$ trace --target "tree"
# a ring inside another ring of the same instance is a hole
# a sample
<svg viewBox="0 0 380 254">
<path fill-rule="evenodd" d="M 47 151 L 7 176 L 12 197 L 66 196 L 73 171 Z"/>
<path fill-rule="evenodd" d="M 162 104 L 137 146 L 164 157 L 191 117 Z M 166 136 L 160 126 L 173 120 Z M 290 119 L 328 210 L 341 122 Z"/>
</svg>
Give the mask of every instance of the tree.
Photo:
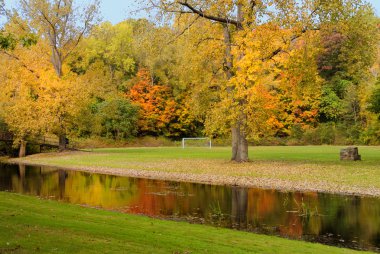
<svg viewBox="0 0 380 254">
<path fill-rule="evenodd" d="M 250 123 L 255 121 L 250 117 L 248 107 L 251 88 L 262 82 L 262 78 L 269 72 L 275 80 L 275 72 L 278 67 L 275 62 L 292 49 L 292 43 L 311 31 L 319 29 L 322 23 L 335 22 L 348 17 L 364 6 L 362 2 L 349 0 L 341 1 L 294 1 L 290 0 L 266 1 L 258 1 L 254 0 L 246 1 L 218 0 L 199 1 L 179 0 L 166 1 L 162 0 L 150 0 L 151 5 L 160 9 L 164 13 L 169 13 L 179 20 L 188 16 L 186 30 L 199 19 L 205 19 L 215 24 L 219 24 L 223 29 L 225 56 L 225 64 L 224 68 L 227 82 L 223 89 L 226 93 L 224 99 L 225 108 L 218 111 L 229 116 L 227 126 L 231 128 L 232 144 L 232 160 L 240 162 L 248 161 L 248 136 L 255 136 L 250 133 L 255 128 L 250 128 Z"/>
<path fill-rule="evenodd" d="M 376 88 L 378 89 L 374 90 L 369 100 L 370 104 L 369 108 L 368 109 L 372 112 L 376 114 L 380 114 L 380 88 Z M 379 118 L 380 120 L 380 117 Z"/>
<path fill-rule="evenodd" d="M 342 21 L 327 25 L 321 32 L 321 51 L 318 57 L 318 65 L 320 76 L 324 79 L 323 86 L 320 109 L 320 122 L 326 123 L 331 122 L 340 128 L 340 133 L 344 135 L 349 142 L 358 142 L 360 137 L 360 132 L 363 132 L 370 124 L 372 116 L 366 110 L 368 96 L 372 89 L 370 89 L 373 82 L 373 74 L 369 71 L 376 59 L 376 53 L 378 45 L 378 20 L 369 6 L 364 6 Z"/>
<path fill-rule="evenodd" d="M 41 76 L 40 70 L 45 68 L 44 63 L 38 60 L 42 52 L 39 50 L 44 47 L 40 45 L 31 46 L 36 48 L 35 52 L 19 45 L 10 53 L 2 54 L 1 61 L 0 79 L 1 86 L 0 93 L 0 114 L 7 124 L 15 136 L 14 144 L 21 144 L 20 149 L 20 156 L 24 156 L 26 147 L 26 139 L 38 135 L 44 131 L 45 116 L 40 111 L 42 105 L 39 102 L 38 92 L 42 90 L 41 84 L 39 80 Z M 33 70 L 24 66 L 33 66 Z"/>
<path fill-rule="evenodd" d="M 152 135 L 156 136 L 164 134 L 165 131 L 174 113 L 174 102 L 171 95 L 169 87 L 162 85 L 154 84 L 151 79 L 151 75 L 147 69 L 142 68 L 137 72 L 136 81 L 129 91 L 127 95 L 131 102 L 140 107 L 138 126 L 140 135 Z"/>
<path fill-rule="evenodd" d="M 98 11 L 98 0 L 86 6 L 81 10 L 75 8 L 73 0 L 20 0 L 25 18 L 30 22 L 30 26 L 36 29 L 42 37 L 48 40 L 51 52 L 50 55 L 50 60 L 59 79 L 63 78 L 63 64 L 86 34 L 90 31 L 97 19 Z M 66 137 L 65 114 L 59 114 L 57 133 L 59 137 L 60 150 L 66 149 Z"/>
<path fill-rule="evenodd" d="M 108 68 L 109 73 L 110 83 L 114 83 L 120 86 L 126 80 L 132 77 L 135 72 L 135 61 L 133 57 L 132 47 L 133 35 L 133 25 L 127 20 L 113 26 L 110 22 L 106 22 L 94 27 L 90 35 L 86 38 L 78 45 L 77 49 L 69 60 L 70 69 L 79 74 L 84 74 L 92 65 L 101 63 Z"/>
<path fill-rule="evenodd" d="M 287 137 L 295 134 L 294 131 L 303 131 L 314 127 L 317 123 L 319 110 L 322 80 L 318 74 L 318 67 L 315 60 L 320 52 L 318 38 L 319 31 L 316 31 L 304 36 L 293 43 L 292 48 L 289 52 L 292 56 L 276 60 L 280 65 L 276 80 L 270 87 L 270 91 L 277 100 L 273 103 L 274 109 L 273 113 L 277 122 L 274 129 L 275 131 L 274 135 L 278 137 Z"/>
<path fill-rule="evenodd" d="M 81 137 L 93 137 L 97 136 L 106 137 L 114 139 L 120 139 L 129 138 L 136 135 L 137 125 L 137 114 L 138 108 L 131 105 L 130 101 L 126 99 L 124 92 L 118 91 L 118 84 L 112 77 L 112 73 L 106 65 L 101 61 L 96 61 L 84 69 L 84 73 L 76 74 L 71 73 L 73 83 L 75 87 L 71 87 L 73 94 L 75 90 L 77 94 L 74 98 L 69 94 L 68 96 L 76 109 L 73 113 L 66 118 L 71 120 L 67 124 L 70 136 Z M 72 108 L 69 104 L 67 107 Z"/>
<path fill-rule="evenodd" d="M 127 100 L 121 98 L 119 99 L 115 99 L 110 101 L 106 101 L 102 102 L 99 106 L 99 110 L 98 115 L 100 123 L 102 127 L 102 134 L 108 137 L 118 140 L 132 137 L 136 135 L 137 131 L 138 107 L 134 106 Z"/>
</svg>

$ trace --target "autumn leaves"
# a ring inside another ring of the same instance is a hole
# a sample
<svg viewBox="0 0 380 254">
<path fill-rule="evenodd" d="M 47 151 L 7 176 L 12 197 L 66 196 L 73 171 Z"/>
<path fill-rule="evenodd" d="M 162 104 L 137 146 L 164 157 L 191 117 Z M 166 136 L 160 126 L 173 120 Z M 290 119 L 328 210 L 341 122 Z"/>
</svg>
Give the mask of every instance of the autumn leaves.
<svg viewBox="0 0 380 254">
<path fill-rule="evenodd" d="M 377 20 L 368 4 L 356 1 L 240 1 L 220 0 L 198 1 L 150 1 L 169 15 L 170 22 L 165 25 L 146 20 L 127 20 L 115 25 L 106 22 L 95 25 L 98 11 L 96 4 L 87 6 L 87 16 L 79 15 L 73 7 L 73 1 L 21 0 L 23 13 L 7 13 L 9 20 L 1 32 L 15 38 L 11 47 L 1 47 L 0 92 L 1 116 L 20 140 L 45 133 L 84 138 L 101 137 L 120 139 L 149 135 L 173 138 L 204 135 L 223 138 L 232 137 L 234 147 L 242 147 L 240 160 L 248 160 L 248 140 L 257 142 L 273 137 L 300 143 L 316 143 L 353 142 L 376 143 L 378 123 L 376 96 L 377 45 Z M 323 132 L 335 133 L 315 142 Z M 28 35 L 39 40 L 24 43 Z M 76 17 L 81 17 L 83 22 L 77 22 Z"/>
</svg>

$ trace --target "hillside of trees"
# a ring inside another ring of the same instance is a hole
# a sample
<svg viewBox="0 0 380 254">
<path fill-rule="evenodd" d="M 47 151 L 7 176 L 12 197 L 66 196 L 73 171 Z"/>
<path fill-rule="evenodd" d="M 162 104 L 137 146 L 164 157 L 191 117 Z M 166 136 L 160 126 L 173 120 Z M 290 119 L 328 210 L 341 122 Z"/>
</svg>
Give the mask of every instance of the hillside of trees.
<svg viewBox="0 0 380 254">
<path fill-rule="evenodd" d="M 73 1 L 35 0 L 20 1 L 21 10 L 6 10 L 0 1 L 1 14 L 8 20 L 0 31 L 0 129 L 13 132 L 17 144 L 31 137 L 52 134 L 59 136 L 63 146 L 67 138 L 92 138 L 101 137 L 113 140 L 126 140 L 147 136 L 161 136 L 176 140 L 186 137 L 207 136 L 222 140 L 232 140 L 232 145 L 244 150 L 244 144 L 355 144 L 380 145 L 380 20 L 375 16 L 373 8 L 363 1 L 260 1 L 248 1 L 251 5 L 222 0 L 174 2 L 166 6 L 169 1 L 149 1 L 160 11 L 156 20 L 127 20 L 115 25 L 108 22 L 99 22 L 98 3 L 80 7 L 85 11 L 74 8 Z M 244 155 L 236 160 L 245 160 Z"/>
</svg>

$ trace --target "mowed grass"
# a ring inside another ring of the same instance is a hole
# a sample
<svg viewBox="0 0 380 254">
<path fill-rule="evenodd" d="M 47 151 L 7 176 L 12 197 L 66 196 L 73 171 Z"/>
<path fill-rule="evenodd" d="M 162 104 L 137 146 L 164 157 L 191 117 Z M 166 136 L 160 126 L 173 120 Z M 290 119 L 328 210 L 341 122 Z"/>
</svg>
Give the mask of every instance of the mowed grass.
<svg viewBox="0 0 380 254">
<path fill-rule="evenodd" d="M 380 147 L 359 147 L 359 152 L 362 156 L 362 161 L 340 161 L 339 154 L 342 147 L 334 146 L 278 146 L 274 147 L 250 147 L 249 152 L 251 162 L 239 164 L 230 161 L 231 148 L 226 147 L 202 148 L 183 148 L 173 147 L 96 149 L 86 152 L 76 152 L 48 154 L 41 154 L 14 161 L 18 162 L 75 168 L 96 168 L 98 173 L 105 169 L 118 169 L 118 174 L 123 174 L 123 170 L 135 170 L 160 172 L 187 175 L 192 175 L 189 180 L 200 182 L 213 182 L 215 178 L 219 179 L 214 182 L 219 184 L 235 182 L 244 178 L 243 185 L 267 187 L 281 189 L 315 190 L 332 192 L 380 195 Z M 206 175 L 208 181 L 202 181 Z"/>
<path fill-rule="evenodd" d="M 81 207 L 76 205 L 61 203 L 56 201 L 42 200 L 37 198 L 12 193 L 0 192 L 0 253 L 179 253 L 265 253 L 288 254 L 327 253 L 331 254 L 346 253 L 365 253 L 352 250 L 262 235 L 200 225 L 195 225 L 182 222 L 163 221 L 140 216 L 130 215 L 113 212 Z"/>
<path fill-rule="evenodd" d="M 176 147 L 158 147 L 156 148 L 106 148 L 89 150 L 96 153 L 106 153 L 112 156 L 111 154 L 117 154 L 116 157 L 118 157 L 122 154 L 128 154 L 127 159 L 133 159 L 133 158 L 142 160 L 163 159 L 216 159 L 229 160 L 231 156 L 231 147 L 198 148 L 186 148 L 184 149 Z M 257 147 L 249 147 L 249 157 L 251 161 L 263 160 L 286 161 L 324 162 L 322 163 L 330 162 L 339 163 L 339 153 L 343 146 L 261 146 Z M 359 151 L 363 158 L 364 164 L 380 163 L 380 147 L 370 146 L 359 147 Z"/>
<path fill-rule="evenodd" d="M 197 148 L 187 148 L 183 149 L 178 147 L 144 147 L 140 148 L 104 148 L 85 150 L 88 154 L 81 154 L 79 159 L 88 159 L 88 163 L 95 159 L 94 163 L 100 163 L 105 154 L 110 162 L 119 160 L 144 161 L 153 161 L 165 159 L 215 159 L 227 161 L 231 158 L 231 147 Z M 327 163 L 351 164 L 351 162 L 339 162 L 339 155 L 340 149 L 345 147 L 335 146 L 262 146 L 258 147 L 249 147 L 249 157 L 252 162 L 259 161 L 270 161 Z M 359 148 L 359 152 L 362 156 L 362 164 L 365 165 L 380 163 L 380 146 L 364 146 Z M 78 162 L 78 156 L 64 156 L 50 158 L 46 157 L 44 160 L 63 162 L 62 158 L 69 163 Z"/>
</svg>

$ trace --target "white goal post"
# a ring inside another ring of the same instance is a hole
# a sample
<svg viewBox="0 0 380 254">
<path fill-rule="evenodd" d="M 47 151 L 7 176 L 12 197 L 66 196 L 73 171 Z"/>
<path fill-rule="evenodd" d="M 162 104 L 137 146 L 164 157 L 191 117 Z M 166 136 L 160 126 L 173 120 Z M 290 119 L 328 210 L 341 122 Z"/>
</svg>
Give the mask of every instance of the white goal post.
<svg viewBox="0 0 380 254">
<path fill-rule="evenodd" d="M 212 142 L 211 138 L 203 137 L 197 137 L 195 138 L 182 138 L 182 147 L 184 150 L 186 143 L 185 145 L 186 141 L 187 140 L 208 140 L 207 146 L 211 149 L 212 147 Z"/>
</svg>

